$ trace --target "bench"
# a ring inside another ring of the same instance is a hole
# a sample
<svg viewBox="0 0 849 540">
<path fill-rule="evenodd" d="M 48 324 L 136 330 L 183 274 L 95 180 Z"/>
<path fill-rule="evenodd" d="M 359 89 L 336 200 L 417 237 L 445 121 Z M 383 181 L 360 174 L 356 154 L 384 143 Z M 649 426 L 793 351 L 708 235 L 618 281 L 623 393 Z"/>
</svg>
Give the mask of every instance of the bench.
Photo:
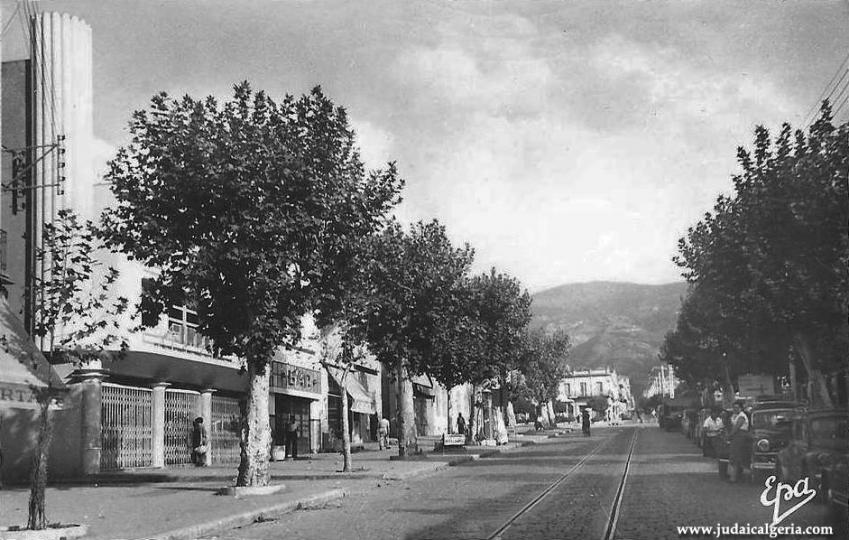
<svg viewBox="0 0 849 540">
<path fill-rule="evenodd" d="M 441 439 L 440 446 L 443 450 L 448 447 L 456 447 L 460 448 L 465 447 L 466 443 L 466 436 L 463 434 L 443 434 Z"/>
</svg>

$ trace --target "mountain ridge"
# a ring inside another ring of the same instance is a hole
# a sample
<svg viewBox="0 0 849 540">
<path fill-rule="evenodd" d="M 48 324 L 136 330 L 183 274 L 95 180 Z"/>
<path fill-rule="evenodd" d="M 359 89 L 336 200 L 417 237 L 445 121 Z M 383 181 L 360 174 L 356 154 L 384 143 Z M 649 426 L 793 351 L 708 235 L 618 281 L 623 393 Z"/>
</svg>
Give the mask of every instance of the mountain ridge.
<svg viewBox="0 0 849 540">
<path fill-rule="evenodd" d="M 681 302 L 687 291 L 687 283 L 643 284 L 612 281 L 593 281 L 565 284 L 540 291 L 532 295 L 532 326 L 550 331 L 565 330 L 573 342 L 568 364 L 574 368 L 588 368 L 613 367 L 619 373 L 630 377 L 633 394 L 638 396 L 652 366 L 657 365 L 657 355 L 666 333 L 674 328 Z"/>
</svg>

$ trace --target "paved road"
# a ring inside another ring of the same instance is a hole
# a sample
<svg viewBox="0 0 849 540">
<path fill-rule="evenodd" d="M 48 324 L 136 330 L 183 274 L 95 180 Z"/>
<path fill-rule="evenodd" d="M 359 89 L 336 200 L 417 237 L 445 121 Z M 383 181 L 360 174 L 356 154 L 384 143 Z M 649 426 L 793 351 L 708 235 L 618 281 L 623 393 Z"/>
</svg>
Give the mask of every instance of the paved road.
<svg viewBox="0 0 849 540">
<path fill-rule="evenodd" d="M 423 478 L 393 482 L 379 481 L 354 488 L 349 497 L 328 507 L 303 510 L 271 521 L 209 537 L 217 540 L 294 538 L 301 539 L 422 539 L 459 540 L 492 538 L 498 530 L 500 540 L 589 539 L 605 537 L 631 447 L 633 452 L 622 493 L 613 539 L 680 538 L 676 526 L 707 525 L 761 524 L 771 521 L 772 510 L 759 503 L 762 486 L 729 484 L 718 479 L 714 462 L 701 457 L 697 448 L 680 434 L 664 432 L 653 426 L 595 429 L 591 438 L 572 435 L 456 467 Z M 784 521 L 803 526 L 829 524 L 825 508 L 809 503 Z M 549 493 L 530 508 L 525 508 L 548 488 Z"/>
</svg>

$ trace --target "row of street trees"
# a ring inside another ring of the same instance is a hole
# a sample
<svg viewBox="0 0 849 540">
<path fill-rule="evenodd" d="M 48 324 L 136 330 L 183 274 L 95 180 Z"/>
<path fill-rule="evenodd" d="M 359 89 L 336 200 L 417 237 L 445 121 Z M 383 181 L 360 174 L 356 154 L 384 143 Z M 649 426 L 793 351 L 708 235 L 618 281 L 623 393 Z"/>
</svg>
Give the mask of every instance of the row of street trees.
<svg viewBox="0 0 849 540">
<path fill-rule="evenodd" d="M 849 124 L 833 126 L 830 106 L 825 102 L 819 119 L 804 133 L 785 124 L 774 141 L 765 127 L 756 127 L 753 151 L 737 150 L 741 172 L 733 177 L 733 194 L 719 196 L 713 209 L 679 241 L 679 254 L 674 258 L 691 287 L 680 312 L 676 328 L 666 336 L 660 357 L 674 366 L 679 376 L 692 382 L 722 378 L 728 387 L 737 375 L 748 372 L 787 375 L 798 361 L 814 389 L 813 401 L 829 407 L 833 402 L 824 375 L 844 367 L 849 336 L 846 325 L 849 302 L 849 238 L 845 232 L 849 218 Z"/>
<path fill-rule="evenodd" d="M 530 297 L 517 280 L 495 271 L 471 276 L 474 253 L 470 246 L 454 247 L 439 222 L 419 222 L 406 229 L 390 217 L 404 186 L 394 165 L 368 172 L 361 161 L 345 110 L 334 105 L 318 88 L 299 98 L 289 96 L 278 102 L 242 82 L 227 102 L 155 95 L 148 110 L 134 112 L 130 125 L 131 143 L 119 149 L 106 176 L 117 203 L 104 213 L 100 234 L 108 246 L 159 272 L 141 305 L 147 320 L 155 320 L 167 305 L 190 305 L 197 312 L 199 332 L 212 339 L 219 354 L 243 357 L 251 384 L 242 427 L 243 439 L 237 486 L 267 485 L 270 432 L 268 409 L 270 360 L 277 348 L 296 345 L 300 338 L 302 315 L 312 312 L 335 344 L 324 348 L 323 362 L 342 368 L 343 380 L 365 346 L 401 384 L 399 453 L 403 456 L 415 445 L 411 376 L 427 372 L 448 388 L 461 383 L 479 384 L 494 379 L 506 384 L 514 370 L 524 368 L 538 398 L 550 398 L 559 371 L 544 366 L 545 362 L 564 365 L 569 340 L 564 336 L 552 337 L 556 345 L 546 346 L 544 335 L 529 339 Z"/>
</svg>

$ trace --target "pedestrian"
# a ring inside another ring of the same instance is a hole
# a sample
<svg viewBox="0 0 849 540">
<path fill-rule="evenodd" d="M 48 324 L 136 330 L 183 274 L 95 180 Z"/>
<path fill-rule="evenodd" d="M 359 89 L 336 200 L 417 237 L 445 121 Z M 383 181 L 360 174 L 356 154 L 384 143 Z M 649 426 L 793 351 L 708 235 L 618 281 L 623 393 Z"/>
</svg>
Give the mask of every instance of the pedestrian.
<svg viewBox="0 0 849 540">
<path fill-rule="evenodd" d="M 463 416 L 461 412 L 459 414 L 458 412 L 457 423 L 457 430 L 458 434 L 463 434 L 463 436 L 466 432 L 466 421 Z"/>
<path fill-rule="evenodd" d="M 288 452 L 293 460 L 297 458 L 298 448 L 297 450 L 298 440 L 298 435 L 299 425 L 296 419 L 295 415 L 290 415 L 289 422 L 286 429 Z"/>
<path fill-rule="evenodd" d="M 740 482 L 744 476 L 751 474 L 750 468 L 751 454 L 751 441 L 749 433 L 750 426 L 748 418 L 743 408 L 743 404 L 740 400 L 733 404 L 732 411 L 730 437 L 730 451 L 731 477 L 730 481 L 733 483 Z"/>
<path fill-rule="evenodd" d="M 582 431 L 585 437 L 590 437 L 590 428 L 591 424 L 590 419 L 590 413 L 588 408 L 584 408 L 581 412 L 582 420 Z"/>
<path fill-rule="evenodd" d="M 192 446 L 191 459 L 194 464 L 199 467 L 205 466 L 207 462 L 208 443 L 207 434 L 204 425 L 204 421 L 202 417 L 198 417 L 193 421 L 192 440 L 191 442 Z"/>
<path fill-rule="evenodd" d="M 381 450 L 389 448 L 388 437 L 390 426 L 389 420 L 381 416 L 378 426 L 378 435 L 379 449 Z"/>
<path fill-rule="evenodd" d="M 716 446 L 724 429 L 724 424 L 719 414 L 719 412 L 715 407 L 711 409 L 709 416 L 705 420 L 703 424 L 703 429 L 704 437 L 702 443 L 703 457 L 716 457 Z"/>
</svg>

